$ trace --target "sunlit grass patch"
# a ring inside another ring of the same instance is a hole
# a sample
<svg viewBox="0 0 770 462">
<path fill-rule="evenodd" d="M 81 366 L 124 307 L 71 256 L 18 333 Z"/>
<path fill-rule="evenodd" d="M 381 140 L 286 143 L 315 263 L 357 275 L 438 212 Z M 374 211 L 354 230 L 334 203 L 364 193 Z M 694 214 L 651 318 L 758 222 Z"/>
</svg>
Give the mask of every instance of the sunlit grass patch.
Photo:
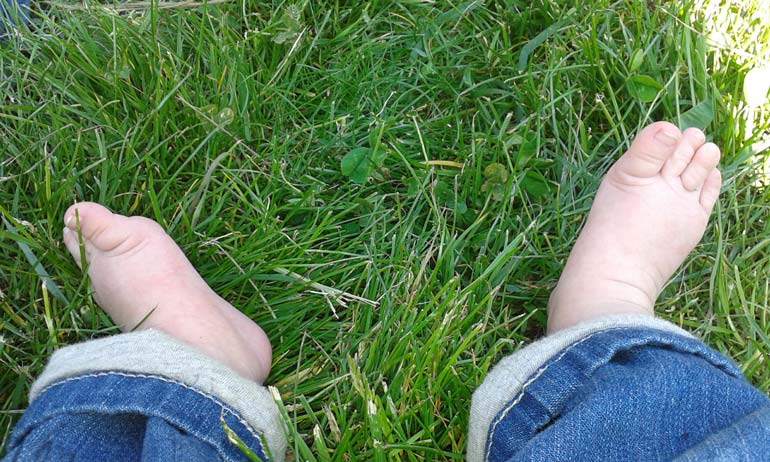
<svg viewBox="0 0 770 462">
<path fill-rule="evenodd" d="M 765 2 L 754 0 L 730 0 L 726 1 L 698 0 L 693 3 L 691 17 L 703 27 L 709 49 L 709 66 L 723 92 L 723 97 L 735 123 L 735 134 L 738 142 L 745 142 L 753 146 L 753 153 L 760 153 L 769 147 L 770 139 L 770 97 L 768 93 L 770 86 L 770 31 L 765 27 L 770 19 L 770 6 Z"/>
</svg>

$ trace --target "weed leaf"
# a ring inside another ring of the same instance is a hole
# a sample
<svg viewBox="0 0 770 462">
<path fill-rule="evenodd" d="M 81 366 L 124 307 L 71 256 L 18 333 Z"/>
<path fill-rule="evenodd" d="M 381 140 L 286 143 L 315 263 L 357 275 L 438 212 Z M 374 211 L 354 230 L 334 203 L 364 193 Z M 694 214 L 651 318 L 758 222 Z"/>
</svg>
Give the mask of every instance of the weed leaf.
<svg viewBox="0 0 770 462">
<path fill-rule="evenodd" d="M 493 163 L 484 168 L 483 174 L 485 178 L 485 181 L 481 188 L 481 192 L 488 192 L 495 201 L 501 201 L 505 194 L 505 188 L 509 173 L 504 165 L 497 163 Z"/>
<path fill-rule="evenodd" d="M 541 173 L 531 170 L 527 171 L 522 181 L 522 186 L 526 192 L 533 196 L 543 196 L 549 194 L 551 191 L 551 184 Z"/>
<path fill-rule="evenodd" d="M 642 74 L 638 74 L 629 78 L 626 84 L 630 94 L 642 102 L 648 103 L 653 101 L 663 86 L 650 76 Z"/>
<path fill-rule="evenodd" d="M 365 147 L 359 147 L 348 152 L 341 160 L 341 172 L 348 177 L 354 182 L 361 184 L 365 183 L 371 174 L 372 170 L 372 149 Z"/>
<path fill-rule="evenodd" d="M 640 68 L 643 63 L 644 57 L 644 51 L 641 49 L 636 49 L 632 54 L 629 61 L 629 72 L 636 72 Z"/>
<path fill-rule="evenodd" d="M 714 117 L 713 104 L 711 99 L 708 99 L 696 105 L 680 116 L 679 125 L 680 129 L 683 130 L 687 128 L 694 127 L 704 130 L 712 121 Z"/>
</svg>

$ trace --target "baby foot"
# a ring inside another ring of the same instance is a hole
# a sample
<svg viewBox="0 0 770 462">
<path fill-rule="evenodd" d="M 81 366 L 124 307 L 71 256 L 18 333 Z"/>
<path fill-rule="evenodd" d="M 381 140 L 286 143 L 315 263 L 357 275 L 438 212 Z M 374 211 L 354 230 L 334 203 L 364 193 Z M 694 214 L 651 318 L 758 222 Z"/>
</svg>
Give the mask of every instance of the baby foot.
<svg viewBox="0 0 770 462">
<path fill-rule="evenodd" d="M 197 348 L 209 356 L 227 365 L 245 377 L 262 383 L 268 375 L 271 364 L 271 348 L 268 338 L 259 326 L 216 294 L 199 275 L 181 250 L 156 222 L 142 217 L 127 217 L 113 213 L 99 204 L 85 202 L 72 205 L 65 214 L 64 243 L 80 267 L 81 261 L 79 231 L 82 235 L 83 246 L 96 301 L 123 331 L 155 328 Z"/>
<path fill-rule="evenodd" d="M 601 183 L 587 220 L 569 257 L 561 277 L 549 301 L 548 331 L 552 332 L 598 316 L 617 313 L 635 313 L 654 314 L 654 304 L 664 285 L 702 237 L 721 187 L 721 175 L 716 166 L 720 157 L 719 148 L 712 143 L 705 143 L 705 136 L 700 130 L 691 128 L 682 132 L 670 123 L 658 122 L 648 126 L 639 133 L 629 149 L 612 167 Z"/>
</svg>

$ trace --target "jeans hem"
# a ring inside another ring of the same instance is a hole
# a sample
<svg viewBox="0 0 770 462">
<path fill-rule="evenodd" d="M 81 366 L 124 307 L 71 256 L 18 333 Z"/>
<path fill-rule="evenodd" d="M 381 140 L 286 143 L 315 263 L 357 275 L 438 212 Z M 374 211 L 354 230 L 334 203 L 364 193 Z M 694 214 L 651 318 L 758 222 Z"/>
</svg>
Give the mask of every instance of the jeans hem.
<svg viewBox="0 0 770 462">
<path fill-rule="evenodd" d="M 9 460 L 38 460 L 47 459 L 97 460 L 108 453 L 162 460 L 218 460 L 232 462 L 244 460 L 247 450 L 264 462 L 271 460 L 271 451 L 266 448 L 263 436 L 248 424 L 238 412 L 216 397 L 183 383 L 165 377 L 146 374 L 114 372 L 100 372 L 70 377 L 47 387 L 29 407 L 17 426 L 11 439 Z M 141 455 L 133 453 L 138 449 L 137 442 L 141 445 Z"/>
<path fill-rule="evenodd" d="M 483 462 L 489 429 L 496 415 L 517 396 L 526 383 L 552 358 L 570 346 L 585 340 L 595 333 L 614 328 L 625 327 L 647 328 L 660 330 L 693 339 L 691 334 L 666 321 L 646 315 L 612 315 L 581 323 L 543 338 L 504 358 L 491 370 L 473 395 L 471 407 L 466 458 L 467 462 Z"/>
<path fill-rule="evenodd" d="M 34 402 L 43 392 L 56 384 L 75 377 L 104 373 L 119 373 L 162 377 L 214 397 L 233 409 L 258 433 L 263 434 L 275 461 L 279 462 L 284 459 L 287 443 L 282 421 L 272 394 L 267 388 L 241 376 L 230 368 L 207 356 L 190 346 L 182 343 L 157 330 L 149 329 L 143 331 L 112 336 L 69 346 L 56 351 L 44 371 L 31 387 L 30 402 Z"/>
</svg>

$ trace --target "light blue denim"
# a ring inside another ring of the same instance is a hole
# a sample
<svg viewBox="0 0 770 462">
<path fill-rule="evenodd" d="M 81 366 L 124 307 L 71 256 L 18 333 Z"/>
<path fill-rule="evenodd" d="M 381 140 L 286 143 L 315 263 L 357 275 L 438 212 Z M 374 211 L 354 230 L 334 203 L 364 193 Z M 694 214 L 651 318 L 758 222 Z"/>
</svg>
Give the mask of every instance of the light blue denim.
<svg viewBox="0 0 770 462">
<path fill-rule="evenodd" d="M 8 32 L 10 30 L 21 22 L 27 22 L 29 17 L 30 0 L 0 0 L 0 40 L 7 38 Z"/>
<path fill-rule="evenodd" d="M 62 348 L 55 352 L 46 368 L 30 389 L 30 405 L 14 429 L 4 462 L 45 461 L 91 462 L 96 461 L 178 461 L 191 462 L 215 461 L 230 462 L 252 460 L 283 462 L 286 448 L 286 440 L 276 394 L 191 347 L 156 329 L 111 336 Z"/>
<path fill-rule="evenodd" d="M 227 428 L 262 461 L 269 461 L 263 442 L 244 422 L 239 414 L 225 405 L 217 398 L 165 377 L 125 373 L 116 371 L 69 378 L 49 387 L 31 404 L 14 430 L 5 461 L 77 461 L 82 462 L 177 461 L 181 462 L 238 461 L 248 460 L 246 454 L 228 439 Z"/>
<path fill-rule="evenodd" d="M 621 327 L 595 332 L 567 346 L 547 360 L 514 396 L 498 411 L 487 430 L 485 462 L 540 461 L 770 461 L 770 400 L 748 383 L 733 363 L 698 340 L 660 330 L 647 328 Z"/>
</svg>

